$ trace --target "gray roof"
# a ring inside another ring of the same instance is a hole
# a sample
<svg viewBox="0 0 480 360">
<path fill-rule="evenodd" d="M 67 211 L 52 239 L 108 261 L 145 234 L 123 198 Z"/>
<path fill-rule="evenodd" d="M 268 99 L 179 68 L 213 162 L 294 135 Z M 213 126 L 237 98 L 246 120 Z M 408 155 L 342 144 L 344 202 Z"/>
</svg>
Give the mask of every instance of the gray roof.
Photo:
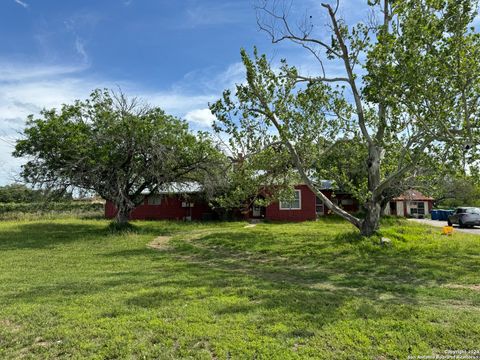
<svg viewBox="0 0 480 360">
<path fill-rule="evenodd" d="M 186 182 L 184 183 L 174 182 L 172 183 L 166 184 L 160 187 L 156 192 L 162 194 L 189 194 L 202 192 L 203 188 L 201 184 L 196 182 Z M 146 195 L 150 194 L 151 191 L 148 189 L 142 192 L 142 194 Z"/>
<path fill-rule="evenodd" d="M 177 182 L 172 183 L 164 185 L 157 190 L 156 193 L 163 194 L 190 194 L 202 192 L 203 188 L 201 184 L 197 182 L 187 182 L 183 183 Z M 336 189 L 335 185 L 333 180 L 320 180 L 319 182 L 315 182 L 315 185 L 320 187 L 320 190 L 332 190 Z M 148 195 L 151 191 L 147 189 L 142 192 L 143 195 Z"/>
<path fill-rule="evenodd" d="M 321 180 L 315 184 L 320 187 L 321 190 L 333 190 L 335 187 L 334 181 L 332 180 Z"/>
</svg>

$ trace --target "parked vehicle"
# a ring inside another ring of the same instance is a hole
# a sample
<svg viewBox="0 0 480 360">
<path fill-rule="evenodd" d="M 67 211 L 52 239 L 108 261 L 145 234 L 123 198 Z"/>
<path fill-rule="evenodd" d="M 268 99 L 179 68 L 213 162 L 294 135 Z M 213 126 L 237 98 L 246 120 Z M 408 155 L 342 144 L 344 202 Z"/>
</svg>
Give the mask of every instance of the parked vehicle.
<svg viewBox="0 0 480 360">
<path fill-rule="evenodd" d="M 448 225 L 451 226 L 458 223 L 459 227 L 472 227 L 476 225 L 480 225 L 480 209 L 473 207 L 460 207 L 455 210 L 454 214 L 448 216 Z"/>
</svg>

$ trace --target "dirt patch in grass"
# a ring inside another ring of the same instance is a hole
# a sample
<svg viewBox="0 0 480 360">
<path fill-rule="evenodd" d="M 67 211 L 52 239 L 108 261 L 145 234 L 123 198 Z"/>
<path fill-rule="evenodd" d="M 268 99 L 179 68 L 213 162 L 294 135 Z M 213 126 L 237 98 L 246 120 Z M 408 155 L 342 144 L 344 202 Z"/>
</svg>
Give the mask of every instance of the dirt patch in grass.
<svg viewBox="0 0 480 360">
<path fill-rule="evenodd" d="M 175 237 L 188 242 L 200 239 L 204 236 L 211 234 L 213 232 L 210 230 L 199 230 L 185 233 L 183 233 L 175 236 Z M 147 247 L 158 250 L 164 250 L 170 247 L 168 244 L 173 237 L 173 236 L 157 236 L 154 240 L 147 244 Z"/>
<path fill-rule="evenodd" d="M 7 319 L 0 319 L 0 326 L 4 328 L 13 333 L 19 332 L 21 330 L 21 326 Z"/>
<path fill-rule="evenodd" d="M 19 358 L 29 358 L 29 356 L 35 348 L 43 348 L 47 349 L 52 347 L 56 345 L 60 345 L 62 342 L 62 340 L 54 341 L 49 341 L 45 340 L 41 337 L 36 337 L 32 345 L 23 348 L 20 350 L 20 354 Z"/>
<path fill-rule="evenodd" d="M 55 342 L 51 341 L 47 341 L 40 337 L 36 337 L 33 346 L 42 347 L 47 347 L 51 346 L 55 344 Z M 58 342 L 56 343 L 61 343 L 59 342 Z"/>
<path fill-rule="evenodd" d="M 445 287 L 455 289 L 466 289 L 475 291 L 480 292 L 480 284 L 472 285 L 453 284 L 447 284 L 443 286 Z"/>
<path fill-rule="evenodd" d="M 316 283 L 309 285 L 310 288 L 315 289 L 330 291 L 344 291 L 355 292 L 359 290 L 357 288 L 341 286 L 338 286 L 328 282 L 319 282 L 321 283 Z"/>
<path fill-rule="evenodd" d="M 158 250 L 162 250 L 168 248 L 168 242 L 170 241 L 171 237 L 172 236 L 157 236 L 153 241 L 148 244 L 147 243 L 147 247 Z"/>
</svg>

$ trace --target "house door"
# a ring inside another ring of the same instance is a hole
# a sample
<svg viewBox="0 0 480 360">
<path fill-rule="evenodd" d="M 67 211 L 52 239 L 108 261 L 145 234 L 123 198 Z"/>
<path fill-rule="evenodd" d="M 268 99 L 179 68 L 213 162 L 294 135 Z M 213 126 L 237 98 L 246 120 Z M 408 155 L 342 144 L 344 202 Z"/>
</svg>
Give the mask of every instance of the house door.
<svg viewBox="0 0 480 360">
<path fill-rule="evenodd" d="M 265 209 L 263 206 L 253 205 L 252 208 L 252 218 L 261 218 L 265 217 Z"/>
<path fill-rule="evenodd" d="M 396 202 L 391 201 L 389 204 L 390 210 L 390 215 L 397 215 L 397 211 Z"/>
</svg>

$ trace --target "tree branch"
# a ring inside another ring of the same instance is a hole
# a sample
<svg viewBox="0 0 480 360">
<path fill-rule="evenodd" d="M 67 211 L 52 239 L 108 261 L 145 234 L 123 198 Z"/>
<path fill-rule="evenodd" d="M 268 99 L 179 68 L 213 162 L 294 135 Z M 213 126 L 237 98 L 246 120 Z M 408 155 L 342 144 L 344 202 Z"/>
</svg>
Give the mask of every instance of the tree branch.
<svg viewBox="0 0 480 360">
<path fill-rule="evenodd" d="M 349 79 L 344 77 L 336 77 L 332 78 L 324 77 L 309 77 L 298 75 L 296 77 L 297 80 L 295 81 L 296 83 L 303 82 L 309 82 L 313 83 L 320 82 L 345 82 L 349 83 Z"/>
<path fill-rule="evenodd" d="M 326 196 L 316 188 L 304 170 L 300 157 L 288 138 L 284 133 L 283 128 L 280 124 L 280 122 L 276 115 L 270 109 L 267 102 L 263 98 L 253 83 L 250 84 L 254 93 L 264 109 L 263 112 L 270 120 L 277 130 L 283 143 L 288 149 L 297 170 L 301 178 L 311 191 L 323 201 L 326 206 L 336 214 L 347 220 L 359 229 L 361 226 L 361 220 L 345 211 L 335 204 Z"/>
<path fill-rule="evenodd" d="M 372 144 L 372 140 L 369 134 L 366 126 L 364 112 L 362 103 L 360 95 L 358 89 L 356 85 L 355 78 L 350 62 L 349 53 L 344 41 L 343 37 L 341 33 L 339 25 L 337 21 L 335 12 L 329 4 L 322 3 L 322 6 L 327 9 L 332 22 L 333 27 L 335 35 L 339 43 L 342 53 L 340 57 L 343 59 L 344 64 L 348 77 L 350 86 L 354 97 L 357 115 L 360 128 L 363 136 L 369 144 Z"/>
</svg>

